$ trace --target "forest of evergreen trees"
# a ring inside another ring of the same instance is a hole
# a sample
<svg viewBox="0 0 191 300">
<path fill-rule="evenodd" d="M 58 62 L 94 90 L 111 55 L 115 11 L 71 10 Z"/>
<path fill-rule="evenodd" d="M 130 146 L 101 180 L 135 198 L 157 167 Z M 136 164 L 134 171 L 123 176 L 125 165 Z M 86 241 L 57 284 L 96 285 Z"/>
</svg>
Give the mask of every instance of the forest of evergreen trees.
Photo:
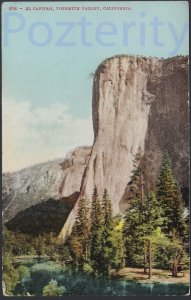
<svg viewBox="0 0 191 300">
<path fill-rule="evenodd" d="M 149 182 L 145 188 L 144 176 L 146 171 L 143 163 L 141 160 L 141 148 L 134 158 L 134 168 L 129 185 L 131 198 L 130 206 L 123 217 L 112 217 L 112 203 L 106 188 L 102 199 L 100 201 L 96 186 L 93 194 L 91 208 L 88 207 L 88 201 L 85 197 L 80 200 L 75 225 L 69 241 L 69 247 L 71 255 L 75 264 L 82 268 L 88 264 L 92 268 L 94 273 L 98 275 L 109 275 L 111 269 L 115 269 L 119 270 L 125 266 L 138 267 L 142 267 L 145 274 L 148 274 L 148 278 L 152 278 L 152 269 L 154 265 L 157 268 L 168 269 L 172 271 L 172 276 L 177 277 L 178 271 L 188 267 L 189 235 L 188 217 L 184 213 L 184 203 L 178 182 L 174 178 L 171 167 L 169 155 L 165 151 L 161 165 L 159 175 L 156 186 L 152 191 L 149 187 Z"/>
<path fill-rule="evenodd" d="M 133 161 L 134 167 L 129 185 L 129 198 L 130 204 L 125 214 L 113 217 L 112 210 L 112 202 L 106 189 L 101 200 L 95 187 L 91 201 L 85 197 L 80 199 L 75 223 L 71 235 L 63 246 L 57 243 L 57 237 L 50 234 L 46 234 L 33 237 L 29 235 L 16 232 L 12 232 L 4 228 L 3 233 L 3 277 L 8 291 L 12 290 L 18 281 L 19 275 L 13 264 L 14 256 L 27 255 L 47 256 L 52 260 L 71 264 L 79 269 L 93 274 L 97 276 L 111 276 L 111 269 L 119 270 L 125 267 L 135 267 L 142 268 L 144 273 L 151 279 L 153 267 L 165 270 L 171 270 L 173 277 L 177 277 L 179 270 L 189 269 L 189 217 L 185 213 L 185 205 L 178 182 L 173 175 L 169 155 L 165 152 L 162 160 L 159 175 L 155 187 L 150 188 L 151 184 L 145 178 L 147 171 L 142 160 L 142 155 L 140 148 Z"/>
</svg>

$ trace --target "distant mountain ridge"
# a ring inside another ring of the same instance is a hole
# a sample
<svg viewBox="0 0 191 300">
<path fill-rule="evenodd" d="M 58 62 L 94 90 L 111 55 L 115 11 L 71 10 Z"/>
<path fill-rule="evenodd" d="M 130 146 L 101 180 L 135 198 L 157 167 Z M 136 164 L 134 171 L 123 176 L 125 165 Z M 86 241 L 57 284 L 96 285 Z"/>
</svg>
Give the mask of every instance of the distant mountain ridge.
<svg viewBox="0 0 191 300">
<path fill-rule="evenodd" d="M 82 176 L 90 155 L 91 147 L 80 147 L 69 153 L 65 159 L 59 159 L 40 164 L 30 167 L 28 167 L 17 172 L 3 174 L 2 182 L 3 180 L 3 222 L 5 223 L 13 218 L 18 214 L 30 208 L 38 205 L 41 203 L 45 203 L 51 199 L 56 201 L 60 199 L 64 200 L 63 203 L 67 204 L 67 209 L 73 207 L 80 191 Z M 71 175 L 73 179 L 71 180 Z"/>
</svg>

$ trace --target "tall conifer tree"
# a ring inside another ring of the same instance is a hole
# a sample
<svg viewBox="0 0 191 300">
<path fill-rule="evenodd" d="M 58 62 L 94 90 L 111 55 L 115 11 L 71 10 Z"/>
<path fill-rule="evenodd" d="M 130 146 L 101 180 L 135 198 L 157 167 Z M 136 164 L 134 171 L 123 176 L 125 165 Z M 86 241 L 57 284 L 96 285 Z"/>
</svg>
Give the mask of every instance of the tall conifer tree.
<svg viewBox="0 0 191 300">
<path fill-rule="evenodd" d="M 73 228 L 73 229 L 70 240 L 70 245 L 71 253 L 76 263 L 82 265 L 88 260 L 89 256 L 89 213 L 87 201 L 85 197 L 84 197 L 79 200 L 78 211 L 76 217 L 76 222 Z"/>
<path fill-rule="evenodd" d="M 112 206 L 110 198 L 106 189 L 105 188 L 102 203 L 103 221 L 103 225 L 102 244 L 102 250 L 100 254 L 102 256 L 103 264 L 102 263 L 103 268 L 102 272 L 108 275 L 109 275 L 111 267 L 111 265 L 113 257 L 113 233 L 114 225 L 112 215 Z"/>
<path fill-rule="evenodd" d="M 157 197 L 162 206 L 165 219 L 163 229 L 166 234 L 172 234 L 173 230 L 177 229 L 176 230 L 179 236 L 184 236 L 186 227 L 185 221 L 183 217 L 184 207 L 181 193 L 180 188 L 172 173 L 171 165 L 169 156 L 167 151 L 165 151 L 161 165 L 158 181 L 157 190 Z"/>
<path fill-rule="evenodd" d="M 143 199 L 144 197 L 144 167 L 142 159 L 142 151 L 141 147 L 139 147 L 137 152 L 134 156 L 133 161 L 133 169 L 130 182 L 128 184 L 130 192 L 130 198 L 133 199 L 138 198 Z"/>
<path fill-rule="evenodd" d="M 145 168 L 142 157 L 142 151 L 141 147 L 139 147 L 137 152 L 134 156 L 133 163 L 133 169 L 131 177 L 131 179 L 128 185 L 129 187 L 130 197 L 129 197 L 133 202 L 138 201 L 139 201 L 143 204 L 142 205 L 144 204 L 145 188 L 144 175 L 145 177 Z M 147 271 L 147 246 L 145 242 L 144 243 L 144 271 L 145 275 Z M 141 209 L 139 218 L 141 219 L 142 218 L 141 213 L 142 210 Z"/>
<path fill-rule="evenodd" d="M 125 220 L 124 231 L 124 236 L 126 244 L 127 260 L 135 266 L 136 265 L 138 266 L 143 265 L 145 268 L 144 253 L 144 247 L 146 243 L 148 249 L 148 253 L 149 278 L 153 277 L 152 276 L 152 264 L 153 244 L 155 241 L 155 234 L 157 230 L 161 225 L 163 221 L 161 214 L 161 209 L 158 201 L 153 193 L 151 193 L 146 197 L 144 198 L 144 202 L 141 202 L 140 199 L 136 199 L 132 202 L 130 207 L 126 214 Z"/>
<path fill-rule="evenodd" d="M 103 216 L 101 208 L 101 204 L 99 199 L 97 189 L 95 185 L 92 199 L 91 210 L 91 216 L 90 223 L 91 221 L 90 238 L 91 239 L 90 246 L 90 257 L 95 271 L 99 273 L 103 266 L 102 255 L 101 256 L 102 248 L 103 227 Z"/>
</svg>

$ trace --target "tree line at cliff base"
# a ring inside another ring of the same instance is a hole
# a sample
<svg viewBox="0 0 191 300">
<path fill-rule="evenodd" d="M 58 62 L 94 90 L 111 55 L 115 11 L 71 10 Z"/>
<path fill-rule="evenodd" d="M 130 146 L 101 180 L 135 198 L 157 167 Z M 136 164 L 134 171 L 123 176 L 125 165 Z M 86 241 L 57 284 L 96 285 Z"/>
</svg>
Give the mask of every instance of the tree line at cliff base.
<svg viewBox="0 0 191 300">
<path fill-rule="evenodd" d="M 76 220 L 71 233 L 64 245 L 59 244 L 57 237 L 52 234 L 41 234 L 34 236 L 17 232 L 13 232 L 4 227 L 3 230 L 3 279 L 5 283 L 8 294 L 13 293 L 15 287 L 26 271 L 26 267 L 17 269 L 14 264 L 15 257 L 22 256 L 32 256 L 43 257 L 47 256 L 50 260 L 61 263 L 64 265 L 69 264 L 81 271 L 98 277 L 105 276 L 110 277 L 113 269 L 117 272 L 125 267 L 131 267 L 142 268 L 148 279 L 152 279 L 152 271 L 153 267 L 156 269 L 170 270 L 173 277 L 177 277 L 179 272 L 189 268 L 189 217 L 185 213 L 185 205 L 179 185 L 173 174 L 168 153 L 165 151 L 162 160 L 156 186 L 151 188 L 151 184 L 146 179 L 147 171 L 144 164 L 141 147 L 134 157 L 133 164 L 133 169 L 130 182 L 128 184 L 128 195 L 129 207 L 124 214 L 113 217 L 112 206 L 112 202 L 106 188 L 100 200 L 97 189 L 95 186 L 91 201 L 85 196 L 79 200 Z M 53 285 L 56 290 L 55 283 L 51 282 L 50 285 Z M 48 293 L 49 287 L 47 287 L 45 292 Z"/>
<path fill-rule="evenodd" d="M 172 171 L 168 153 L 165 150 L 155 191 L 150 190 L 149 182 L 145 188 L 144 176 L 146 171 L 142 158 L 140 147 L 138 153 L 135 155 L 133 163 L 134 167 L 129 185 L 130 205 L 124 217 L 112 217 L 112 203 L 106 188 L 101 202 L 95 186 L 90 209 L 88 205 L 88 201 L 85 197 L 80 199 L 75 224 L 71 235 L 68 242 L 70 251 L 74 264 L 82 268 L 88 264 L 96 275 L 109 275 L 112 269 L 120 269 L 126 266 L 137 267 L 141 267 L 151 280 L 153 266 L 164 269 L 171 269 L 173 277 L 177 277 L 179 271 L 188 268 L 189 238 L 189 224 L 188 216 L 185 216 L 185 207 L 180 188 L 178 183 L 174 177 Z"/>
</svg>

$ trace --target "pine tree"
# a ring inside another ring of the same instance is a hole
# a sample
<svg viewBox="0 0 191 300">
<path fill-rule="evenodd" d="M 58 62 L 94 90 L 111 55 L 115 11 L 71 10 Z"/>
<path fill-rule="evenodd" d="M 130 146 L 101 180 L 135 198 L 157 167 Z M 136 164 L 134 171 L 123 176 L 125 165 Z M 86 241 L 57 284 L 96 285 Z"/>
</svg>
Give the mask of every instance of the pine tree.
<svg viewBox="0 0 191 300">
<path fill-rule="evenodd" d="M 94 187 L 93 198 L 92 196 L 91 215 L 91 219 L 90 217 L 91 222 L 90 237 L 91 238 L 90 243 L 90 256 L 95 272 L 96 272 L 100 273 L 103 267 L 103 256 L 101 255 L 102 251 L 102 247 L 103 227 L 103 216 L 101 208 L 101 204 L 98 195 L 97 189 L 98 188 Z"/>
<path fill-rule="evenodd" d="M 133 200 L 129 209 L 126 214 L 124 228 L 124 232 L 125 242 L 127 253 L 127 259 L 130 264 L 138 266 L 142 265 L 145 269 L 145 244 L 149 252 L 148 253 L 149 279 L 152 275 L 152 261 L 153 245 L 157 228 L 162 224 L 163 220 L 161 216 L 162 211 L 156 198 L 154 194 L 150 193 L 147 198 L 145 197 L 143 203 L 138 199 Z"/>
<path fill-rule="evenodd" d="M 140 199 L 137 201 L 141 201 L 143 205 L 144 202 L 145 186 L 144 178 L 145 174 L 145 168 L 142 157 L 142 150 L 140 146 L 138 149 L 138 151 L 135 155 L 133 161 L 133 169 L 131 177 L 131 179 L 128 185 L 129 187 L 129 199 L 134 201 L 136 199 Z M 146 275 L 147 269 L 147 250 L 148 250 L 146 245 L 144 241 L 144 272 Z"/>
<path fill-rule="evenodd" d="M 76 217 L 76 222 L 73 228 L 73 229 L 70 240 L 70 247 L 72 256 L 77 264 L 83 265 L 88 259 L 89 257 L 89 213 L 87 201 L 85 197 L 84 197 L 80 199 L 78 207 L 78 211 Z"/>
<path fill-rule="evenodd" d="M 157 230 L 163 223 L 162 213 L 162 209 L 159 204 L 156 197 L 152 191 L 147 197 L 145 200 L 144 205 L 144 215 L 143 219 L 142 230 L 144 233 L 144 240 L 147 242 L 148 246 L 148 256 L 149 274 L 149 278 L 153 277 L 152 276 L 152 267 L 153 261 L 152 257 L 153 253 L 153 246 L 156 242 L 156 234 Z"/>
<path fill-rule="evenodd" d="M 181 261 L 181 257 L 180 253 L 184 253 L 189 250 L 187 246 L 188 244 L 188 227 L 186 223 L 186 219 L 184 217 L 184 208 L 182 196 L 180 188 L 178 183 L 174 177 L 172 172 L 169 155 L 167 151 L 165 151 L 161 165 L 159 177 L 158 179 L 157 194 L 158 199 L 163 209 L 163 214 L 165 222 L 162 228 L 163 232 L 167 234 L 167 235 L 171 241 L 169 248 L 175 249 L 173 252 L 174 254 L 172 272 L 173 276 L 177 276 L 177 271 L 178 265 Z"/>
<path fill-rule="evenodd" d="M 112 215 L 112 205 L 107 191 L 105 188 L 102 203 L 103 223 L 102 243 L 102 250 L 100 254 L 102 257 L 103 265 L 102 263 L 102 268 L 103 268 L 102 272 L 108 275 L 110 274 L 111 265 L 113 257 L 113 231 L 114 227 Z"/>
<path fill-rule="evenodd" d="M 138 149 L 138 152 L 134 155 L 133 162 L 133 169 L 130 181 L 128 185 L 129 187 L 130 195 L 130 199 L 133 199 L 138 198 L 143 199 L 144 197 L 144 167 L 142 159 L 142 151 L 140 146 Z"/>
<path fill-rule="evenodd" d="M 15 268 L 13 262 L 13 256 L 11 252 L 6 251 L 6 253 L 4 250 L 3 257 L 3 269 L 2 280 L 4 281 L 6 288 L 6 294 L 8 295 L 12 295 L 15 287 L 19 280 L 19 276 L 18 272 Z"/>
<path fill-rule="evenodd" d="M 84 260 L 86 261 L 88 259 L 89 247 L 89 225 L 89 211 L 87 202 L 86 198 L 82 198 L 80 201 L 79 205 L 77 222 L 76 227 L 77 225 L 77 230 L 78 236 L 80 236 L 82 240 L 82 244 Z"/>
<path fill-rule="evenodd" d="M 112 264 L 116 270 L 120 270 L 120 269 L 124 268 L 125 264 L 125 248 L 123 236 L 123 232 L 124 220 L 122 219 L 118 219 L 120 220 L 114 220 L 114 226 L 112 238 L 113 246 L 113 253 Z"/>
<path fill-rule="evenodd" d="M 130 206 L 126 213 L 123 231 L 125 247 L 126 251 L 126 262 L 128 266 L 134 266 L 138 267 L 143 266 L 145 265 L 144 258 L 144 242 L 143 238 L 145 233 L 144 232 L 142 227 L 143 223 L 143 204 L 140 200 L 139 198 L 136 198 L 131 201 Z"/>
<path fill-rule="evenodd" d="M 112 226 L 113 221 L 112 216 L 112 204 L 108 194 L 107 189 L 106 190 L 105 188 L 102 202 L 103 218 L 103 222 L 106 229 L 110 229 Z"/>
<path fill-rule="evenodd" d="M 186 225 L 184 220 L 183 215 L 184 210 L 182 197 L 181 193 L 180 188 L 172 173 L 169 155 L 165 150 L 161 166 L 158 180 L 157 193 L 157 197 L 162 206 L 164 214 L 165 220 L 164 224 L 163 229 L 166 234 L 171 234 L 175 228 L 180 237 L 184 235 L 186 229 Z"/>
</svg>

